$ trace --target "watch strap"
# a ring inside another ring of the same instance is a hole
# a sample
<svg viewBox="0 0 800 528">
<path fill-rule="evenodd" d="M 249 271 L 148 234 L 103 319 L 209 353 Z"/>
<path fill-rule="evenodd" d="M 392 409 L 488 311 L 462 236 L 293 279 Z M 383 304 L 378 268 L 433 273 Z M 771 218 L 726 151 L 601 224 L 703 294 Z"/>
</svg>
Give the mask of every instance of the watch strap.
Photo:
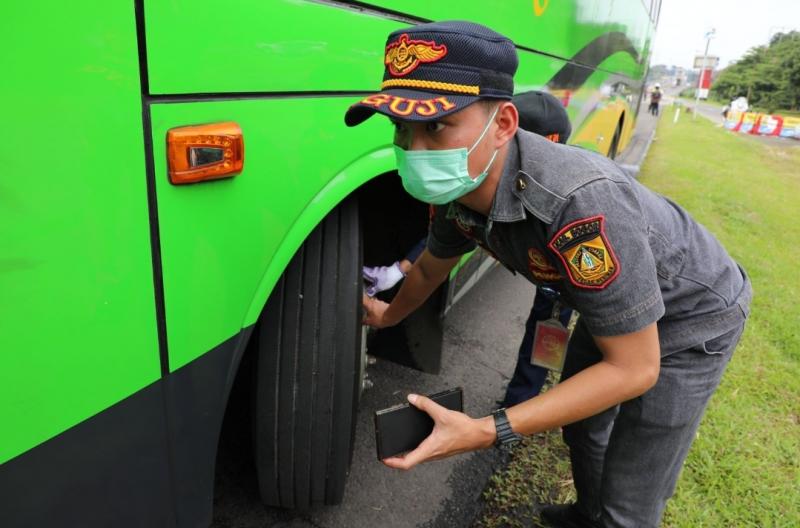
<svg viewBox="0 0 800 528">
<path fill-rule="evenodd" d="M 509 446 L 515 443 L 520 439 L 519 435 L 514 432 L 508 419 L 504 407 L 493 412 L 494 421 L 497 435 L 496 446 Z"/>
</svg>

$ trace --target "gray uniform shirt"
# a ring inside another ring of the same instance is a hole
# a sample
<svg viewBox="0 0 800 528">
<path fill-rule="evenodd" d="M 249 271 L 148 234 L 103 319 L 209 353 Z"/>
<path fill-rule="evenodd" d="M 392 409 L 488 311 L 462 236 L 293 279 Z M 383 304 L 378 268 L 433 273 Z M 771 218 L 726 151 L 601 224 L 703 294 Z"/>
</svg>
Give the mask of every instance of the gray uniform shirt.
<svg viewBox="0 0 800 528">
<path fill-rule="evenodd" d="M 662 355 L 697 345 L 737 327 L 746 317 L 751 295 L 750 281 L 713 235 L 670 200 L 644 187 L 607 158 L 580 148 L 555 143 L 521 129 L 510 143 L 506 162 L 488 218 L 455 202 L 434 208 L 427 246 L 433 256 L 445 258 L 461 255 L 481 245 L 512 271 L 520 273 L 536 285 L 546 285 L 560 292 L 563 302 L 578 311 L 591 333 L 596 336 L 618 335 L 637 331 L 657 320 Z"/>
</svg>

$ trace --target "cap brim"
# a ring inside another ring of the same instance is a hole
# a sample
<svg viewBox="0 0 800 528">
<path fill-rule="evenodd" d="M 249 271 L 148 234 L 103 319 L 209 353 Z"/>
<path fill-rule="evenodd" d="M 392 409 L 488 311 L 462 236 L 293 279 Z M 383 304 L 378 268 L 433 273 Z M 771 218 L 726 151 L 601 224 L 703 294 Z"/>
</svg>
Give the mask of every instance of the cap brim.
<svg viewBox="0 0 800 528">
<path fill-rule="evenodd" d="M 351 106 L 345 114 L 345 124 L 350 127 L 358 125 L 376 113 L 380 113 L 394 119 L 405 121 L 421 122 L 438 120 L 445 116 L 459 111 L 479 100 L 480 96 L 444 94 L 439 92 L 428 92 L 417 90 L 392 89 L 376 93 Z"/>
</svg>

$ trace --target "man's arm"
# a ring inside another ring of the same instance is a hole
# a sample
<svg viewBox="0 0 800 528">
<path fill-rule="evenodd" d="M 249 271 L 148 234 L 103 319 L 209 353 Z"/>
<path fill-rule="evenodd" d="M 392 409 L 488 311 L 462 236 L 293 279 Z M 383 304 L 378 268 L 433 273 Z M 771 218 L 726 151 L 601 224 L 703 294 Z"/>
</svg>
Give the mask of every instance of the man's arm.
<svg viewBox="0 0 800 528">
<path fill-rule="evenodd" d="M 459 262 L 461 256 L 444 259 L 434 257 L 426 248 L 408 273 L 398 293 L 390 304 L 365 296 L 363 300 L 365 313 L 364 323 L 374 327 L 379 328 L 395 325 L 404 319 L 421 305 L 430 295 L 448 276 L 453 267 Z"/>
<path fill-rule="evenodd" d="M 578 373 L 539 396 L 508 409 L 507 415 L 514 431 L 523 434 L 531 434 L 567 424 L 592 416 L 617 404 L 641 395 L 657 383 L 660 367 L 660 348 L 656 323 L 652 323 L 641 330 L 624 335 L 593 338 L 604 356 L 601 361 Z"/>
<path fill-rule="evenodd" d="M 657 382 L 660 364 L 660 349 L 656 322 L 638 331 L 624 335 L 594 338 L 604 358 L 598 363 L 578 373 L 544 393 L 506 410 L 513 431 L 523 434 L 531 434 L 571 423 L 596 414 L 617 404 L 641 395 Z M 385 465 L 399 469 L 408 469 L 420 463 L 443 458 L 459 453 L 490 447 L 496 440 L 494 420 L 491 416 L 475 419 L 440 406 L 426 397 L 414 395 L 409 398 L 410 402 L 433 417 L 435 424 L 434 431 L 418 448 L 402 457 L 394 457 L 384 460 Z"/>
</svg>

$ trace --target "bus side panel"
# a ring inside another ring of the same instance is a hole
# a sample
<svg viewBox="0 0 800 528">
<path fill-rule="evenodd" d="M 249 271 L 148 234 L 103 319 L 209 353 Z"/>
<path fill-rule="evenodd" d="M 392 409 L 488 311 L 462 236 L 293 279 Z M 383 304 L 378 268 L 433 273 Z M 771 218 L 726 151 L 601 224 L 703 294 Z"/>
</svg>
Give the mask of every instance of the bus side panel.
<svg viewBox="0 0 800 528">
<path fill-rule="evenodd" d="M 0 190 L 0 246 L 0 428 L 0 463 L 11 459 L 149 385 L 160 376 L 146 186 L 136 30 L 133 3 L 49 2 L 46 8 L 25 2 L 15 4 L 3 22 L 0 91 L 4 103 L 0 147 L 4 164 Z"/>
<path fill-rule="evenodd" d="M 589 53 L 584 55 L 583 63 L 595 67 L 621 44 L 613 39 L 603 39 L 609 33 L 622 33 L 627 37 L 626 42 L 638 56 L 643 57 L 651 36 L 652 24 L 641 0 L 530 0 L 518 0 L 498 2 L 432 2 L 428 0 L 406 0 L 401 3 L 391 0 L 371 0 L 370 4 L 384 7 L 432 20 L 456 19 L 478 21 L 511 38 L 517 45 L 545 52 L 566 59 L 572 59 L 588 45 L 593 46 Z M 629 63 L 613 62 L 605 65 L 612 71 L 639 78 L 647 61 L 643 60 L 631 70 Z"/>
<path fill-rule="evenodd" d="M 292 254 L 301 241 L 286 238 L 305 210 L 318 205 L 332 179 L 366 153 L 389 148 L 393 132 L 388 120 L 378 115 L 355 128 L 347 128 L 343 122 L 344 111 L 355 99 L 335 97 L 284 97 L 156 104 L 151 106 L 169 349 L 171 371 L 181 367 L 254 322 L 248 309 L 255 292 L 264 293 L 261 305 L 267 300 L 261 281 L 278 254 L 283 260 L 287 241 Z M 166 171 L 165 135 L 170 128 L 189 124 L 231 121 L 241 124 L 245 143 L 244 173 L 230 179 L 183 186 L 170 185 Z M 529 52 L 521 52 L 517 91 L 542 88 L 568 63 Z M 568 109 L 575 120 L 594 110 L 603 79 L 593 80 Z M 606 137 L 610 140 L 617 122 L 608 123 Z"/>
<path fill-rule="evenodd" d="M 302 240 L 287 240 L 287 235 L 304 212 L 319 206 L 322 191 L 334 177 L 363 155 L 380 148 L 388 149 L 393 131 L 388 120 L 376 117 L 355 128 L 347 128 L 343 122 L 344 111 L 355 99 L 338 97 L 282 98 L 152 105 L 154 154 L 155 158 L 170 364 L 171 372 L 191 361 L 254 322 L 245 320 L 253 297 L 273 259 L 286 243 L 291 244 L 289 258 Z M 170 185 L 166 171 L 165 136 L 169 128 L 194 123 L 208 123 L 231 120 L 241 125 L 245 144 L 244 171 L 231 179 L 181 186 Z"/>
<path fill-rule="evenodd" d="M 377 90 L 380 76 L 386 35 L 405 24 L 385 18 L 390 15 L 373 12 L 363 13 L 337 5 L 313 2 L 247 0 L 222 6 L 218 4 L 199 5 L 195 0 L 177 0 L 170 2 L 146 2 L 146 21 L 148 48 L 152 51 L 148 58 L 152 94 L 356 90 Z M 653 25 L 640 0 L 584 0 L 537 2 L 518 0 L 488 4 L 450 1 L 408 0 L 404 2 L 373 0 L 369 4 L 417 17 L 434 20 L 458 19 L 479 21 L 508 36 L 518 45 L 555 55 L 570 60 L 579 55 L 581 63 L 593 67 L 619 51 L 626 50 L 637 58 L 633 63 L 620 57 L 604 64 L 611 71 L 635 78 L 642 77 L 647 62 Z"/>
<path fill-rule="evenodd" d="M 167 429 L 163 412 L 165 396 L 163 382 L 154 383 L 0 466 L 0 516 L 3 528 L 74 527 L 89 528 L 158 527 L 174 525 L 173 496 L 167 472 L 171 462 L 166 449 Z M 210 511 L 210 493 L 207 503 L 199 512 Z M 192 480 L 190 485 L 203 485 Z"/>
<path fill-rule="evenodd" d="M 319 2 L 298 2 L 294 0 L 243 0 L 223 3 L 206 0 L 173 0 L 169 2 L 147 0 L 145 9 L 150 85 L 152 94 L 247 92 L 332 91 L 375 90 L 379 88 L 386 34 L 405 24 L 393 20 Z"/>
</svg>

